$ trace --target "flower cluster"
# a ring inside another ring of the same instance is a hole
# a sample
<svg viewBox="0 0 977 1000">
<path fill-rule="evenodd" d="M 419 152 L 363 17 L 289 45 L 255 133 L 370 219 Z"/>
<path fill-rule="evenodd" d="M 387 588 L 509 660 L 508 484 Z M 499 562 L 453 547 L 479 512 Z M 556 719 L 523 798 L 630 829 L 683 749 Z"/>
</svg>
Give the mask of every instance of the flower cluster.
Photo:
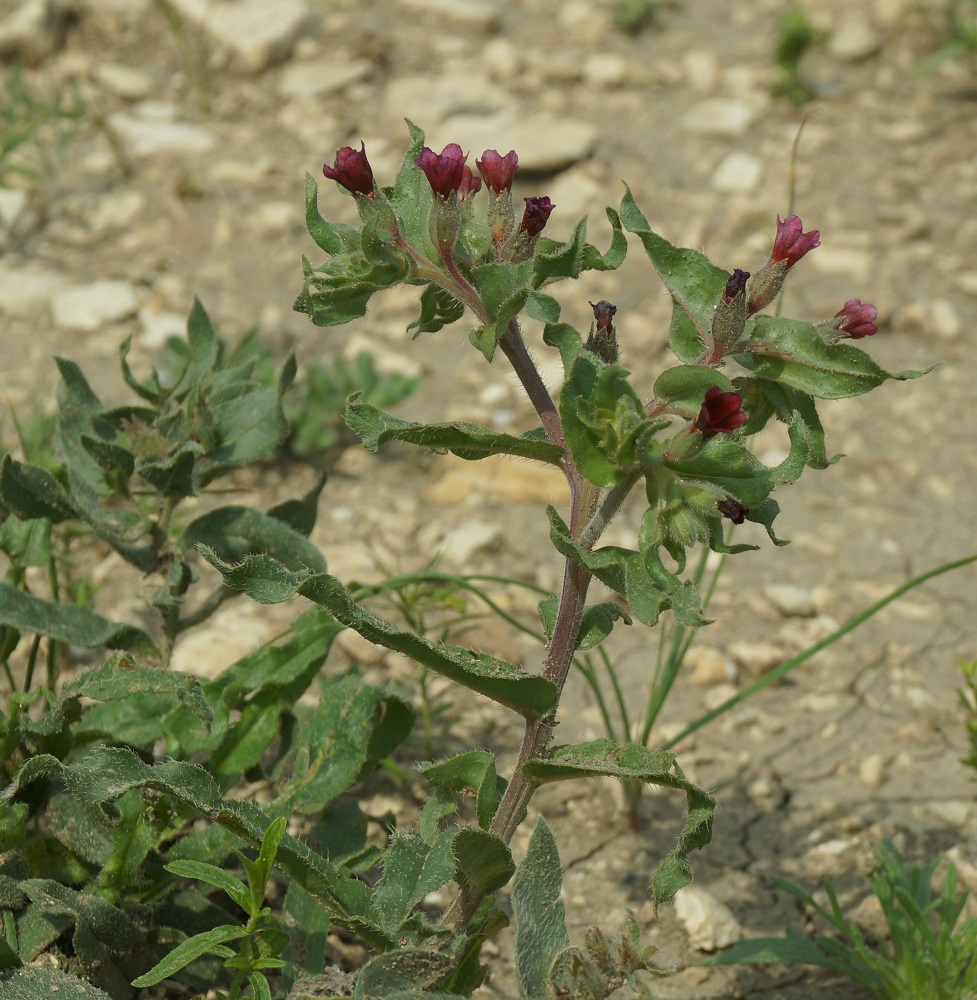
<svg viewBox="0 0 977 1000">
<path fill-rule="evenodd" d="M 707 391 L 698 415 L 692 427 L 701 433 L 704 439 L 708 439 L 720 433 L 731 433 L 743 425 L 747 419 L 747 414 L 741 410 L 742 400 L 740 394 L 733 392 L 724 392 L 719 386 L 713 386 Z"/>
</svg>

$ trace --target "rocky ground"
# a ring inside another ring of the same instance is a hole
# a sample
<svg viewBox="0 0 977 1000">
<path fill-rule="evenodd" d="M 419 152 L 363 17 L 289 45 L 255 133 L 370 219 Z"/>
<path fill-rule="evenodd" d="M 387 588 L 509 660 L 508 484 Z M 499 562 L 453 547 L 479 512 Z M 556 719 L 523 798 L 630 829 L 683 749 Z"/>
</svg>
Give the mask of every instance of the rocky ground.
<svg viewBox="0 0 977 1000">
<path fill-rule="evenodd" d="M 548 194 L 557 206 L 547 235 L 566 236 L 579 215 L 590 214 L 595 243 L 607 241 L 603 205 L 619 202 L 624 178 L 655 229 L 677 244 L 702 248 L 722 266 L 752 268 L 767 256 L 777 214 L 788 214 L 791 150 L 803 112 L 769 94 L 781 1 L 672 0 L 644 31 L 631 36 L 614 27 L 610 0 L 274 0 L 10 0 L 0 8 L 0 55 L 24 58 L 28 83 L 81 97 L 87 115 L 38 176 L 1 192 L 0 395 L 17 409 L 52 399 L 55 353 L 75 358 L 107 396 L 123 393 L 114 360 L 121 337 L 133 335 L 133 366 L 146 363 L 168 334 L 179 330 L 195 293 L 230 340 L 255 327 L 278 352 L 294 347 L 302 360 L 372 350 L 381 369 L 421 374 L 424 388 L 402 410 L 410 418 L 481 420 L 522 430 L 532 414 L 501 361 L 489 368 L 457 329 L 408 342 L 414 292 L 391 293 L 350 329 L 320 331 L 290 309 L 301 283 L 300 254 L 320 255 L 303 230 L 303 180 L 343 145 L 364 140 L 378 177 L 391 179 L 406 144 L 405 116 L 425 128 L 431 145 L 519 151 L 518 195 Z M 962 58 L 925 77 L 913 70 L 942 43 L 946 11 L 940 0 L 825 0 L 808 11 L 827 36 L 802 65 L 815 93 L 797 151 L 795 211 L 823 240 L 788 284 L 788 315 L 828 317 L 854 296 L 879 305 L 881 330 L 867 348 L 890 371 L 944 363 L 925 378 L 824 407 L 829 449 L 847 457 L 781 493 L 780 533 L 793 543 L 781 550 L 743 530 L 761 549 L 728 562 L 711 611 L 717 621 L 701 632 L 657 734 L 667 736 L 912 575 L 975 549 L 974 315 L 977 310 L 977 65 Z M 676 802 L 652 796 L 639 830 L 630 829 L 611 784 L 545 789 L 535 803 L 552 820 L 566 867 L 566 900 L 573 927 L 614 926 L 631 907 L 664 966 L 684 970 L 654 987 L 660 997 L 857 998 L 854 986 L 810 969 L 696 969 L 702 953 L 738 936 L 805 928 L 805 914 L 770 882 L 775 874 L 814 889 L 826 875 L 870 929 L 879 918 L 865 898 L 874 845 L 890 835 L 914 858 L 954 856 L 966 884 L 977 890 L 977 843 L 972 775 L 958 763 L 965 750 L 956 658 L 977 656 L 973 567 L 931 583 L 678 747 L 685 772 L 720 800 L 714 844 L 695 860 L 699 896 L 652 919 L 646 879 L 681 825 Z M 440 546 L 447 570 L 519 573 L 551 587 L 558 573 L 539 502 L 560 499 L 560 483 L 516 462 L 499 469 L 395 450 L 376 459 L 351 449 L 327 488 L 316 538 L 339 577 L 376 575 L 364 538 L 387 564 L 412 570 Z M 669 301 L 636 248 L 620 273 L 590 277 L 564 299 L 564 317 L 586 328 L 591 298 L 616 302 L 624 363 L 650 385 L 664 358 Z M 276 630 L 288 610 L 257 614 L 242 604 L 226 607 L 204 633 L 188 637 L 176 660 L 216 670 Z M 628 699 L 640 704 L 655 660 L 656 637 L 635 628 L 614 638 Z M 518 729 L 480 704 L 456 728 L 511 753 Z M 582 684 L 574 687 L 561 721 L 567 741 L 600 735 L 600 719 Z M 100 567 L 102 611 L 120 617 L 139 613 L 140 598 L 111 585 L 119 567 Z M 494 628 L 475 637 L 482 647 L 533 666 L 539 653 Z M 502 953 L 480 997 L 515 997 L 512 975 Z M 410 667 L 351 642 L 346 648 L 380 675 Z M 319 204 L 330 218 L 350 219 L 353 204 L 324 183 Z M 625 511 L 607 541 L 627 542 L 636 525 Z M 299 494 L 307 483 L 262 481 L 261 488 Z"/>
</svg>

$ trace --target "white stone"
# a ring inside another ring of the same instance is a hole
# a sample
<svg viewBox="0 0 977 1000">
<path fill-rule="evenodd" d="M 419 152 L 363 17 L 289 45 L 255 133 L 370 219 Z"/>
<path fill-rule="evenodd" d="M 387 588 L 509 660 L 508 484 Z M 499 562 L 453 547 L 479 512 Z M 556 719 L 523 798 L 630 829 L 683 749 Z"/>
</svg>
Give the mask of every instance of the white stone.
<svg viewBox="0 0 977 1000">
<path fill-rule="evenodd" d="M 210 150 L 215 144 L 215 137 L 203 127 L 120 112 L 110 116 L 109 124 L 118 133 L 131 156 L 148 158 L 163 154 L 201 153 Z"/>
<path fill-rule="evenodd" d="M 439 22 L 446 20 L 452 21 L 458 24 L 484 31 L 492 27 L 498 16 L 498 10 L 493 4 L 474 0 L 400 0 L 400 6 L 417 14 L 430 15 Z"/>
<path fill-rule="evenodd" d="M 590 155 L 596 143 L 598 135 L 597 125 L 585 121 L 540 114 L 517 116 L 508 113 L 488 121 L 486 116 L 458 115 L 445 121 L 438 132 L 453 135 L 465 151 L 471 150 L 478 158 L 486 148 L 496 148 L 502 153 L 511 148 L 518 151 L 520 170 L 530 173 L 552 173 L 565 169 Z"/>
<path fill-rule="evenodd" d="M 65 0 L 23 0 L 18 4 L 11 4 L 9 0 L 4 0 L 0 14 L 0 59 L 7 59 L 29 64 L 34 64 L 49 56 L 59 48 L 64 38 L 68 6 Z"/>
<path fill-rule="evenodd" d="M 476 554 L 495 545 L 501 539 L 501 531 L 498 525 L 476 520 L 472 520 L 438 537 L 435 541 L 439 548 L 444 559 L 451 564 L 461 568 L 467 567 Z"/>
<path fill-rule="evenodd" d="M 733 99 L 711 98 L 700 102 L 692 107 L 681 120 L 685 129 L 698 134 L 715 136 L 734 137 L 743 136 L 755 120 L 757 113 L 755 109 L 745 102 Z"/>
<path fill-rule="evenodd" d="M 230 53 L 236 67 L 248 73 L 258 73 L 275 63 L 285 60 L 302 34 L 310 30 L 314 22 L 312 12 L 303 0 L 276 0 L 272 4 L 266 0 L 172 0 L 182 17 L 196 25 Z"/>
<path fill-rule="evenodd" d="M 119 98 L 129 101 L 140 101 L 149 96 L 153 87 L 153 79 L 147 72 L 135 68 L 113 63 L 99 63 L 94 70 L 94 77 L 99 84 Z"/>
<path fill-rule="evenodd" d="M 105 196 L 99 200 L 89 218 L 92 233 L 97 235 L 127 227 L 136 220 L 144 211 L 146 204 L 145 196 L 139 191 L 132 190 L 118 192 Z"/>
<path fill-rule="evenodd" d="M 789 617 L 813 617 L 817 610 L 812 596 L 809 590 L 792 584 L 768 584 L 763 587 L 763 595 L 777 610 L 780 614 Z"/>
<path fill-rule="evenodd" d="M 186 318 L 179 314 L 171 312 L 161 312 L 148 308 L 139 309 L 138 317 L 141 328 L 139 343 L 147 349 L 155 350 L 164 346 L 168 339 L 173 336 L 181 337 L 185 335 L 186 323 Z"/>
<path fill-rule="evenodd" d="M 783 650 L 779 647 L 770 643 L 742 641 L 731 644 L 728 648 L 728 652 L 734 663 L 749 674 L 755 677 L 761 676 L 777 666 L 787 658 Z"/>
<path fill-rule="evenodd" d="M 864 59 L 878 51 L 882 44 L 882 39 L 876 29 L 867 20 L 857 19 L 843 23 L 832 32 L 828 42 L 828 49 L 835 58 L 847 62 L 855 62 Z"/>
<path fill-rule="evenodd" d="M 862 760 L 859 766 L 859 778 L 868 788 L 877 788 L 883 783 L 885 776 L 886 760 L 882 754 L 875 753 L 870 755 Z"/>
<path fill-rule="evenodd" d="M 52 317 L 56 326 L 64 330 L 95 331 L 107 324 L 118 322 L 126 319 L 137 313 L 138 301 L 134 287 L 125 281 L 100 281 L 94 283 L 64 290 L 54 295 L 51 300 Z"/>
<path fill-rule="evenodd" d="M 731 683 L 720 683 L 710 689 L 704 693 L 702 701 L 705 708 L 710 711 L 717 708 L 735 696 L 738 692 L 737 687 Z"/>
<path fill-rule="evenodd" d="M 629 63 L 623 56 L 602 52 L 588 57 L 584 64 L 583 71 L 584 80 L 591 86 L 606 89 L 613 89 L 621 87 L 627 83 L 631 74 Z"/>
<path fill-rule="evenodd" d="M 64 287 L 64 280 L 58 273 L 30 268 L 19 268 L 15 269 L 0 269 L 0 313 L 10 317 L 28 318 L 37 315 L 38 310 L 46 307 L 52 296 L 58 289 Z"/>
<path fill-rule="evenodd" d="M 734 663 L 717 648 L 706 645 L 692 646 L 686 653 L 684 667 L 689 670 L 691 683 L 701 686 L 709 687 L 719 684 L 727 684 L 736 680 L 736 668 Z"/>
<path fill-rule="evenodd" d="M 853 285 L 866 279 L 876 266 L 875 256 L 868 251 L 845 247 L 838 247 L 827 244 L 823 244 L 805 258 L 805 263 L 810 261 L 813 268 L 821 273 L 844 275 Z"/>
<path fill-rule="evenodd" d="M 254 222 L 266 235 L 277 236 L 288 232 L 291 227 L 300 227 L 302 223 L 302 217 L 294 201 L 275 200 L 260 205 L 255 213 Z"/>
<path fill-rule="evenodd" d="M 753 155 L 742 152 L 734 152 L 727 155 L 712 174 L 711 183 L 716 190 L 727 193 L 744 193 L 756 190 L 762 181 L 764 173 L 763 161 Z"/>
<path fill-rule="evenodd" d="M 698 950 L 710 952 L 725 948 L 741 940 L 744 935 L 743 929 L 727 906 L 706 890 L 694 885 L 679 890 L 674 901 L 676 916 L 686 932 L 690 946 Z"/>
<path fill-rule="evenodd" d="M 0 223 L 5 228 L 9 229 L 14 226 L 27 206 L 28 202 L 28 196 L 26 192 L 15 188 L 0 188 Z"/>
<path fill-rule="evenodd" d="M 278 85 L 279 92 L 284 96 L 290 98 L 318 98 L 339 92 L 350 85 L 367 78 L 372 70 L 372 64 L 367 60 L 357 60 L 350 62 L 343 62 L 324 59 L 315 62 L 291 63 L 283 69 Z"/>
</svg>

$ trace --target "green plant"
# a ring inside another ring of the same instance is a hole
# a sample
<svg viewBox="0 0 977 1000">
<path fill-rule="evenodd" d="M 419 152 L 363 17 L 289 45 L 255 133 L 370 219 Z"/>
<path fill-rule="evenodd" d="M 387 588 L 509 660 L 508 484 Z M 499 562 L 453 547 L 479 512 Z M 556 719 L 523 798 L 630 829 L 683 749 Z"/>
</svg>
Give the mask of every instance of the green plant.
<svg viewBox="0 0 977 1000">
<path fill-rule="evenodd" d="M 961 704 L 967 714 L 965 724 L 970 746 L 969 755 L 961 761 L 967 766 L 977 771 L 977 660 L 960 660 L 959 665 L 963 674 L 966 689 L 958 691 Z"/>
<path fill-rule="evenodd" d="M 132 982 L 137 987 L 152 986 L 172 976 L 202 956 L 211 954 L 223 959 L 225 968 L 234 970 L 234 978 L 227 993 L 218 991 L 219 1000 L 239 1000 L 245 984 L 250 985 L 255 1000 L 271 1000 L 271 990 L 264 970 L 281 968 L 286 964 L 279 956 L 288 944 L 289 936 L 281 922 L 264 903 L 266 887 L 271 875 L 276 853 L 286 826 L 285 817 L 279 817 L 265 829 L 257 857 L 253 861 L 239 851 L 234 852 L 245 869 L 247 884 L 234 877 L 224 868 L 193 860 L 175 861 L 165 866 L 167 871 L 181 877 L 194 879 L 222 890 L 249 917 L 244 925 L 222 925 L 187 938 L 152 969 Z M 229 945 L 239 941 L 239 950 L 235 952 Z"/>
<path fill-rule="evenodd" d="M 815 95 L 811 87 L 801 76 L 800 65 L 805 54 L 813 47 L 824 40 L 824 33 L 815 28 L 804 11 L 798 8 L 792 8 L 783 13 L 779 22 L 777 40 L 774 52 L 774 62 L 782 70 L 782 77 L 771 88 L 775 95 L 786 97 L 798 105 L 812 100 Z"/>
<path fill-rule="evenodd" d="M 19 67 L 15 66 L 8 70 L 0 88 L 0 187 L 7 187 L 9 174 L 36 177 L 39 169 L 51 169 L 51 148 L 57 153 L 61 152 L 73 126 L 86 114 L 86 109 L 76 89 L 69 88 L 65 91 L 54 88 L 44 92 L 28 86 Z"/>
<path fill-rule="evenodd" d="M 616 0 L 612 14 L 614 25 L 623 31 L 633 34 L 639 33 L 652 19 L 660 4 L 660 0 Z"/>
<path fill-rule="evenodd" d="M 562 472 L 569 492 L 568 518 L 549 505 L 542 520 L 564 571 L 558 593 L 540 594 L 537 626 L 501 617 L 543 639 L 542 664 L 535 671 L 460 644 L 476 602 L 501 615 L 481 578 L 425 570 L 373 585 L 343 584 L 309 540 L 322 485 L 265 513 L 235 505 L 187 515 L 184 500 L 207 494 L 216 477 L 274 455 L 286 428 L 281 394 L 296 372 L 291 360 L 272 384 L 262 383 L 257 358 L 224 353 L 201 307 L 192 310 L 185 353 L 172 375 L 136 380 L 122 355 L 123 376 L 142 403 L 104 408 L 75 365 L 63 361 L 57 442 L 62 473 L 6 457 L 0 465 L 0 504 L 22 523 L 81 523 L 132 566 L 156 578 L 154 636 L 134 624 L 110 622 L 25 589 L 32 576 L 0 588 L 0 619 L 16 644 L 21 633 L 125 651 L 76 678 L 19 685 L 0 724 L 8 784 L 0 799 L 8 868 L 1 898 L 9 969 L 0 983 L 31 986 L 28 963 L 74 934 L 59 984 L 65 988 L 81 975 L 120 1000 L 133 979 L 168 971 L 193 986 L 229 977 L 228 989 L 266 989 L 262 962 L 283 991 L 300 978 L 324 976 L 331 961 L 328 934 L 339 929 L 368 949 L 352 995 L 360 999 L 470 996 L 482 981 L 481 945 L 509 924 L 495 894 L 512 881 L 517 976 L 523 998 L 600 998 L 652 968 L 632 921 L 618 940 L 592 930 L 582 947 L 572 946 L 559 896 L 562 872 L 553 836 L 542 818 L 518 867 L 508 847 L 537 789 L 550 782 L 600 777 L 670 789 L 684 798 L 685 813 L 674 845 L 651 875 L 650 896 L 657 907 L 693 878 L 689 856 L 710 842 L 715 800 L 685 777 L 674 753 L 618 738 L 551 747 L 564 685 L 575 663 L 597 692 L 605 669 L 620 710 L 626 707 L 602 644 L 620 621 L 656 625 L 667 612 L 688 629 L 705 624 L 701 574 L 687 572 L 690 552 L 738 553 L 754 546 L 729 543 L 725 522 L 754 522 L 776 545 L 774 489 L 828 463 L 818 401 L 854 396 L 923 372 L 889 373 L 849 342 L 875 334 L 875 308 L 853 299 L 817 324 L 766 315 L 790 272 L 820 241 L 795 215 L 778 221 L 771 254 L 753 273 L 726 270 L 654 233 L 629 192 L 607 215 L 613 235 L 605 253 L 586 241 L 586 219 L 561 243 L 541 235 L 554 208 L 548 197 L 528 198 L 520 219 L 510 197 L 518 155 L 484 151 L 476 179 L 456 144 L 436 154 L 412 124 L 411 143 L 393 186 L 378 187 L 365 152 L 345 147 L 323 172 L 355 197 L 362 225 L 334 225 L 320 215 L 316 181 L 306 181 L 306 219 L 325 262 L 303 261 L 304 283 L 295 306 L 322 327 L 361 318 L 374 292 L 405 283 L 422 289 L 413 334 L 435 334 L 469 313 L 469 342 L 488 361 L 504 355 L 532 402 L 539 424 L 513 435 L 465 421 L 410 423 L 354 392 L 346 403 L 346 421 L 371 451 L 393 441 L 476 460 L 500 454 L 550 465 Z M 404 759 L 417 714 L 393 689 L 366 683 L 356 670 L 321 673 L 333 640 L 344 627 L 497 704 L 523 721 L 524 737 L 512 776 L 500 775 L 494 752 L 473 747 L 443 759 Z M 674 299 L 669 344 L 677 361 L 645 385 L 620 363 L 613 304 L 599 301 L 587 336 L 563 321 L 553 285 L 621 266 L 628 231 L 634 235 Z M 166 670 L 174 641 L 238 591 L 265 605 L 301 596 L 312 603 L 283 635 L 204 682 Z M 288 887 L 281 910 L 288 943 L 270 922 L 232 929 L 243 950 L 182 963 L 186 954 L 231 932 L 225 901 L 188 891 L 173 874 L 206 875 L 234 898 L 244 890 L 224 874 L 242 840 L 268 862 L 249 874 L 249 921 L 258 920 L 272 856 Z M 60 924 L 38 931 L 37 878 L 105 902 L 104 922 L 132 928 L 135 969 L 123 968 L 111 947 L 85 951 L 97 931 L 79 902 L 59 903 Z M 370 816 L 360 803 L 380 767 L 384 777 L 414 769 L 425 783 L 416 827 L 391 812 Z M 767 467 L 749 450 L 748 439 L 773 419 L 786 424 L 791 448 L 783 462 Z M 542 322 L 542 345 L 563 363 L 564 381 L 554 399 L 526 345 L 524 323 Z M 611 519 L 634 493 L 645 505 L 633 545 L 598 546 Z M 605 583 L 620 599 L 586 603 L 592 581 Z M 265 805 L 243 796 L 242 778 L 267 790 Z M 489 192 L 483 215 L 473 201 L 483 181 Z M 223 580 L 198 589 L 207 572 L 201 557 Z M 397 622 L 376 613 L 381 601 L 394 608 Z"/>
<path fill-rule="evenodd" d="M 977 0 L 947 0 L 946 9 L 946 34 L 949 38 L 938 51 L 923 61 L 916 69 L 916 75 L 920 76 L 935 72 L 941 65 L 950 60 L 963 58 L 977 50 Z"/>
<path fill-rule="evenodd" d="M 839 937 L 818 934 L 813 940 L 788 932 L 786 937 L 758 938 L 741 942 L 703 964 L 771 963 L 788 962 L 822 966 L 849 977 L 883 1000 L 960 1000 L 977 992 L 977 917 L 961 917 L 969 894 L 958 889 L 957 872 L 952 862 L 947 862 L 942 889 L 935 889 L 932 879 L 938 862 L 908 865 L 892 843 L 885 840 L 876 851 L 880 868 L 870 880 L 888 926 L 888 940 L 872 944 L 855 923 L 845 917 L 830 881 L 823 884 L 829 903 L 827 908 L 797 886 L 776 878 L 774 882 L 823 918 Z"/>
</svg>

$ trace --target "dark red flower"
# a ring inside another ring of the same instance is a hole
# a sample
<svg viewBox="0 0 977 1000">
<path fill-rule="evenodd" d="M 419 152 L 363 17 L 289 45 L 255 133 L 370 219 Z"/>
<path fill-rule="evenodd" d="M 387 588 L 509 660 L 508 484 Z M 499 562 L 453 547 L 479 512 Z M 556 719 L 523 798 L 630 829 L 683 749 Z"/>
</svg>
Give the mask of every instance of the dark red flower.
<svg viewBox="0 0 977 1000">
<path fill-rule="evenodd" d="M 473 196 L 478 193 L 482 186 L 482 182 L 481 178 L 475 177 L 469 167 L 466 164 L 463 168 L 463 174 L 461 184 L 459 185 L 458 192 L 459 199 L 463 201 Z"/>
<path fill-rule="evenodd" d="M 461 187 L 464 177 L 466 155 L 457 143 L 448 143 L 440 154 L 425 146 L 415 162 L 425 174 L 435 194 L 446 200 Z"/>
<path fill-rule="evenodd" d="M 820 245 L 819 236 L 819 231 L 803 232 L 803 224 L 798 216 L 792 215 L 781 221 L 778 214 L 777 227 L 777 233 L 771 255 L 771 262 L 785 262 L 788 268 L 794 265 L 807 253 Z"/>
<path fill-rule="evenodd" d="M 324 164 L 323 173 L 325 177 L 336 182 L 353 194 L 362 194 L 372 197 L 374 192 L 374 174 L 365 153 L 365 146 L 362 140 L 360 152 L 348 146 L 338 150 L 334 168 Z"/>
<path fill-rule="evenodd" d="M 728 497 L 717 503 L 717 508 L 722 515 L 728 518 L 735 524 L 742 524 L 749 513 L 749 507 L 730 497 Z"/>
<path fill-rule="evenodd" d="M 844 307 L 834 317 L 841 320 L 837 325 L 837 329 L 852 339 L 860 339 L 864 337 L 874 335 L 878 329 L 875 323 L 878 313 L 877 308 L 869 304 L 862 303 L 859 299 L 852 299 L 845 303 Z"/>
<path fill-rule="evenodd" d="M 482 155 L 481 159 L 476 159 L 476 165 L 486 184 L 498 198 L 511 189 L 514 175 L 518 168 L 518 157 L 515 151 L 511 149 L 504 157 L 495 150 L 486 150 Z"/>
<path fill-rule="evenodd" d="M 720 433 L 730 433 L 746 423 L 747 416 L 741 409 L 741 396 L 734 392 L 724 392 L 716 385 L 708 390 L 698 415 L 693 425 L 693 429 L 700 431 L 706 440 Z"/>
<path fill-rule="evenodd" d="M 549 217 L 555 206 L 547 196 L 525 198 L 526 208 L 518 231 L 525 233 L 531 240 L 536 238 L 546 226 Z"/>
</svg>

